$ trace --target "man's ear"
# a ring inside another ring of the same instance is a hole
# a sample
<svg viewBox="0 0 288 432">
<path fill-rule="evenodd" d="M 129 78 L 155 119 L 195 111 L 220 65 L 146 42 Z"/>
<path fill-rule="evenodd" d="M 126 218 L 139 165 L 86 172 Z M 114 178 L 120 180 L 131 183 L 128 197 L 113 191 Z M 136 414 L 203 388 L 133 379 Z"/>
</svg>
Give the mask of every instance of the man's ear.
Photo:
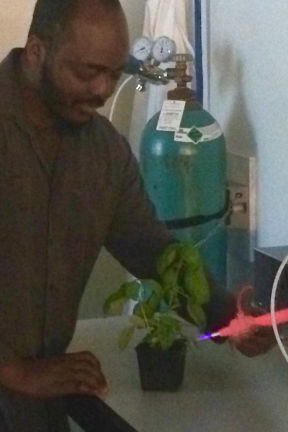
<svg viewBox="0 0 288 432">
<path fill-rule="evenodd" d="M 40 38 L 35 35 L 33 35 L 28 38 L 25 49 L 26 56 L 26 60 L 28 63 L 31 68 L 36 69 L 42 68 L 41 67 L 45 59 L 46 52 L 46 48 L 44 43 Z"/>
</svg>

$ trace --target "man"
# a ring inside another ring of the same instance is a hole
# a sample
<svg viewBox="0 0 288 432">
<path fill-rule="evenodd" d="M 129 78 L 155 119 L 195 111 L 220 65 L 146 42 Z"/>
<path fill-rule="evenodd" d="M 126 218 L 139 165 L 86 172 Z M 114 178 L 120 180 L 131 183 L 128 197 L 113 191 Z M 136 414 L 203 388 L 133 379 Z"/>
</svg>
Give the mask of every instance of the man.
<svg viewBox="0 0 288 432">
<path fill-rule="evenodd" d="M 0 270 L 0 405 L 10 432 L 63 432 L 69 430 L 61 398 L 69 394 L 102 395 L 107 391 L 107 383 L 98 359 L 89 352 L 70 354 L 64 354 L 74 330 L 79 302 L 93 265 L 103 244 L 131 273 L 141 278 L 155 273 L 155 258 L 172 239 L 163 226 L 154 220 L 154 212 L 143 190 L 136 163 L 126 142 L 105 119 L 94 112 L 112 95 L 127 59 L 129 44 L 126 20 L 118 0 L 39 0 L 36 6 L 25 50 L 14 49 L 0 66 L 0 233 L 1 239 Z"/>
</svg>

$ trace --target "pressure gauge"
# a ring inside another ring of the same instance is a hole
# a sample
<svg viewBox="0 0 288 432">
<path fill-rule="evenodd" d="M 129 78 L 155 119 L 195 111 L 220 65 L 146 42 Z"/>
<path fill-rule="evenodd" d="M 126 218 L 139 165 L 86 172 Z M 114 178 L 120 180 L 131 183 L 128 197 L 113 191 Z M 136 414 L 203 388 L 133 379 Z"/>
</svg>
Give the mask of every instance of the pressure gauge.
<svg viewBox="0 0 288 432">
<path fill-rule="evenodd" d="M 152 54 L 155 60 L 160 63 L 170 61 L 176 53 L 176 46 L 175 42 L 171 39 L 165 36 L 162 36 L 155 40 L 152 50 Z"/>
<path fill-rule="evenodd" d="M 135 40 L 135 41 L 132 48 L 132 54 L 137 60 L 144 61 L 148 59 L 150 57 L 152 49 L 152 41 L 148 38 L 144 36 Z"/>
</svg>

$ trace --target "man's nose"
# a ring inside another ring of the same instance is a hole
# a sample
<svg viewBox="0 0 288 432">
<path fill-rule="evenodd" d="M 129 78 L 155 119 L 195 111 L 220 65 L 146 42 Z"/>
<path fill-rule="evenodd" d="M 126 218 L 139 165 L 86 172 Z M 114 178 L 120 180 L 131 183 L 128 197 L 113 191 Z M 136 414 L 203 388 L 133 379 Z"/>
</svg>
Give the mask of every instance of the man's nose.
<svg viewBox="0 0 288 432">
<path fill-rule="evenodd" d="M 104 100 L 108 99 L 113 93 L 115 89 L 116 83 L 110 75 L 109 73 L 101 73 L 90 82 L 89 87 L 89 93 L 94 96 L 99 96 Z"/>
</svg>

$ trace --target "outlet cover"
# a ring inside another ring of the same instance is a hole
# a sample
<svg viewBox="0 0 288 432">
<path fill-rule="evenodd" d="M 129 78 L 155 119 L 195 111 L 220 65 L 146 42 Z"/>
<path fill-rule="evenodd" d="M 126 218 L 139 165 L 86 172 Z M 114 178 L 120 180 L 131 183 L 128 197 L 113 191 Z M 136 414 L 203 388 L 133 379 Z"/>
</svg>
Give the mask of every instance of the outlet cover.
<svg viewBox="0 0 288 432">
<path fill-rule="evenodd" d="M 228 187 L 230 191 L 230 197 L 234 211 L 231 217 L 231 222 L 229 226 L 229 253 L 243 261 L 254 262 L 254 250 L 256 245 L 257 223 L 257 171 L 256 158 L 253 156 L 245 156 L 227 152 L 227 167 Z"/>
</svg>

